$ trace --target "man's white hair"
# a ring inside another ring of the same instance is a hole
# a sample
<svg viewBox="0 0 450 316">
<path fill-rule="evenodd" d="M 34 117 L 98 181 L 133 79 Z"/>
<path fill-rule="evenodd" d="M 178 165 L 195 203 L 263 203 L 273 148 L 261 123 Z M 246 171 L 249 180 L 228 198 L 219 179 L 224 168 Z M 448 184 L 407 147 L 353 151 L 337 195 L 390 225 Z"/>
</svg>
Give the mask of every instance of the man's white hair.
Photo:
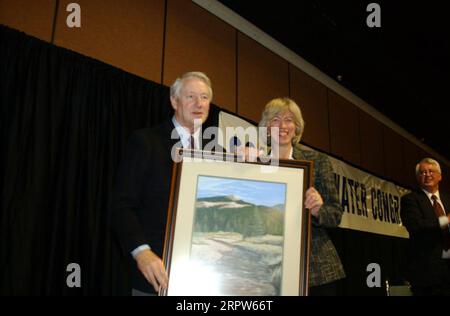
<svg viewBox="0 0 450 316">
<path fill-rule="evenodd" d="M 179 98 L 181 89 L 184 85 L 184 81 L 188 79 L 195 78 L 200 80 L 206 84 L 208 88 L 210 102 L 212 100 L 213 96 L 212 87 L 211 82 L 207 75 L 202 72 L 194 71 L 192 72 L 188 72 L 184 74 L 180 77 L 176 79 L 170 88 L 170 96 L 173 97 Z"/>
<path fill-rule="evenodd" d="M 416 174 L 417 175 L 419 175 L 420 171 L 419 172 L 420 164 L 423 163 L 431 164 L 435 166 L 436 166 L 438 173 L 442 174 L 441 173 L 441 168 L 439 162 L 434 159 L 430 158 L 426 157 L 428 158 L 424 158 L 418 162 L 415 168 Z"/>
</svg>

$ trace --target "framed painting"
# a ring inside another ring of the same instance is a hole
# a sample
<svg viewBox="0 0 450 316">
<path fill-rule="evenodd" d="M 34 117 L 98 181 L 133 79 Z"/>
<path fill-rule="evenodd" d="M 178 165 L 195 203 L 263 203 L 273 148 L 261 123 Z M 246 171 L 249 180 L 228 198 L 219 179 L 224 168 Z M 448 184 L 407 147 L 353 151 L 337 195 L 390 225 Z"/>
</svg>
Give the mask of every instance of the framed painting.
<svg viewBox="0 0 450 316">
<path fill-rule="evenodd" d="M 159 294 L 164 295 L 195 296 L 287 296 L 307 295 L 308 287 L 310 223 L 310 213 L 304 207 L 305 191 L 312 183 L 312 162 L 288 160 L 275 164 L 249 163 L 211 159 L 207 157 L 194 158 L 184 157 L 181 161 L 174 164 L 163 260 L 169 276 L 168 288 Z"/>
</svg>

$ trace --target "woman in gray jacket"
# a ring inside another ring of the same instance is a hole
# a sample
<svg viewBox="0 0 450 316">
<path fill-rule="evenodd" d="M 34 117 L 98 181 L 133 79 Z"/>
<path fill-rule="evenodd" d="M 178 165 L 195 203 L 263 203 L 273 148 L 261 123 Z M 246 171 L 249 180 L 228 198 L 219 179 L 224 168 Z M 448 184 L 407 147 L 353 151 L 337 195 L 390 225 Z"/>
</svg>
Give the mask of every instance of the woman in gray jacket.
<svg viewBox="0 0 450 316">
<path fill-rule="evenodd" d="M 336 250 L 327 233 L 327 227 L 337 227 L 340 223 L 343 211 L 340 204 L 330 162 L 327 156 L 318 152 L 301 149 L 299 144 L 304 128 L 304 122 L 299 106 L 290 98 L 277 98 L 272 100 L 265 107 L 259 127 L 267 127 L 269 134 L 272 127 L 278 128 L 278 132 L 271 135 L 271 148 L 270 155 L 277 159 L 285 159 L 308 160 L 313 161 L 314 177 L 314 186 L 309 188 L 306 192 L 305 207 L 310 210 L 312 217 L 312 234 L 309 279 L 309 295 L 337 295 L 336 281 L 345 277 L 345 272 Z"/>
</svg>

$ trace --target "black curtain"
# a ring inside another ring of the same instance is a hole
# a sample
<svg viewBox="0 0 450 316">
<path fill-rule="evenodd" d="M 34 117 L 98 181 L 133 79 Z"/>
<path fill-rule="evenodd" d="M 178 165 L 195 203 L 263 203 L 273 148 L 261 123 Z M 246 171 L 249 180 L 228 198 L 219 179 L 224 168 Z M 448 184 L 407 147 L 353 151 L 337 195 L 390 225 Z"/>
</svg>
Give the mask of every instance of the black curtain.
<svg viewBox="0 0 450 316">
<path fill-rule="evenodd" d="M 47 43 L 0 25 L 0 138 L 2 145 L 0 157 L 0 295 L 127 295 L 129 283 L 126 271 L 128 262 L 121 256 L 114 238 L 110 233 L 108 221 L 108 207 L 117 166 L 128 137 L 133 130 L 157 124 L 172 115 L 167 87 L 140 78 L 95 60 Z M 381 264 L 383 279 L 401 279 L 404 240 L 349 230 L 335 229 L 330 232 L 346 269 L 347 278 L 338 285 L 340 295 L 383 295 L 384 288 L 371 289 L 366 287 L 367 265 L 372 262 Z M 78 263 L 81 269 L 81 288 L 67 288 L 66 279 L 72 271 L 65 271 L 69 263 Z M 213 105 L 206 126 L 216 126 L 220 108 Z"/>
<path fill-rule="evenodd" d="M 382 296 L 386 295 L 386 279 L 392 285 L 400 285 L 405 283 L 405 269 L 407 262 L 407 258 L 406 254 L 408 239 L 393 237 L 353 230 L 336 228 L 328 230 L 332 240 L 336 247 L 344 267 L 346 274 L 346 278 L 338 282 L 338 291 L 339 295 L 352 296 Z M 380 268 L 380 287 L 370 287 L 366 284 L 368 278 L 374 270 L 367 270 L 369 264 L 372 263 L 378 264 Z"/>
<path fill-rule="evenodd" d="M 127 285 L 125 274 L 126 264 L 122 261 L 108 227 L 108 206 L 117 166 L 128 137 L 133 130 L 154 125 L 171 116 L 168 88 L 132 75 L 113 67 L 62 48 L 58 47 L 0 25 L 0 113 L 2 149 L 0 175 L 1 211 L 0 234 L 0 295 L 32 295 L 36 294 L 53 295 L 128 294 L 123 292 Z M 81 288 L 68 288 L 65 280 L 73 270 L 65 271 L 69 263 L 78 263 L 81 269 Z"/>
</svg>

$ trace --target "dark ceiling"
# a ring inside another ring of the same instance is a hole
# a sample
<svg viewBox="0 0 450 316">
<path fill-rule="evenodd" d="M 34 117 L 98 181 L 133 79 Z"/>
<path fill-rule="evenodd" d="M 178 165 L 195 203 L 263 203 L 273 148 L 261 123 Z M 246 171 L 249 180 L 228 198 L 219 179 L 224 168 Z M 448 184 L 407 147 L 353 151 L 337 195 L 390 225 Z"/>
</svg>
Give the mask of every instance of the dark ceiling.
<svg viewBox="0 0 450 316">
<path fill-rule="evenodd" d="M 450 119 L 447 108 L 449 104 L 450 88 L 450 21 L 442 1 L 415 2 L 394 0 L 376 2 L 381 7 L 381 28 L 369 28 L 366 23 L 367 16 L 371 13 L 366 11 L 367 5 L 374 1 L 303 0 L 299 1 L 287 0 L 270 1 L 254 0 L 218 0 L 222 3 L 296 53 L 347 88 L 446 158 L 450 160 L 450 146 L 449 135 Z"/>
</svg>

